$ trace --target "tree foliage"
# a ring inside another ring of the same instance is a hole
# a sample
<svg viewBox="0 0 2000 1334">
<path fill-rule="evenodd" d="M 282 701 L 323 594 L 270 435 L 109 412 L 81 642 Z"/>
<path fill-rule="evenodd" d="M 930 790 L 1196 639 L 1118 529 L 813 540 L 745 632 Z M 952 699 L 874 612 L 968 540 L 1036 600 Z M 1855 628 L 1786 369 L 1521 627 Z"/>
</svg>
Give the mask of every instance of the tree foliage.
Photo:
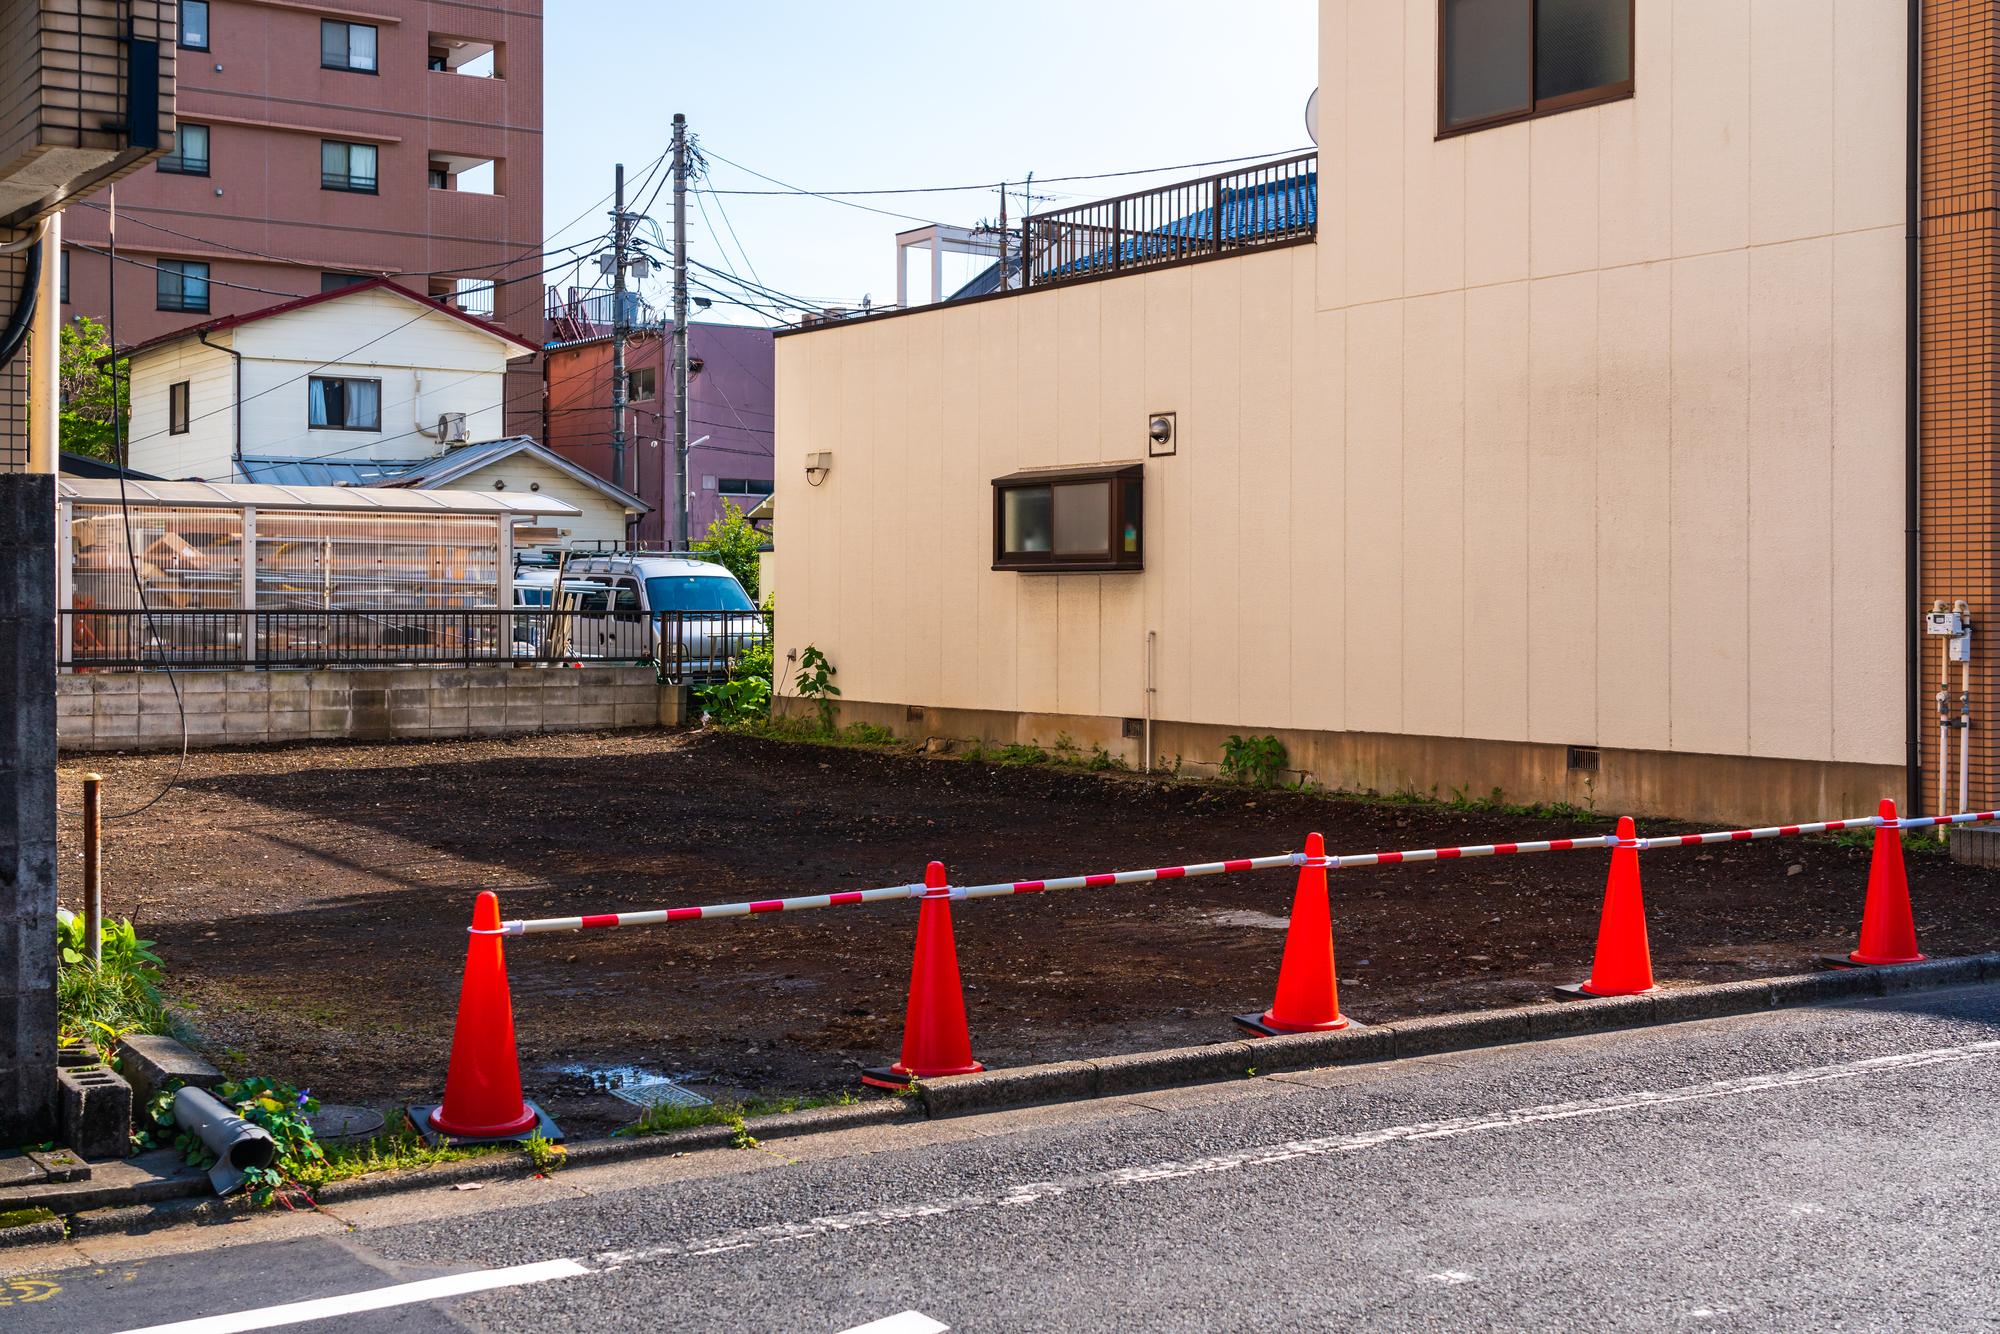
<svg viewBox="0 0 2000 1334">
<path fill-rule="evenodd" d="M 754 603 L 760 602 L 758 555 L 767 537 L 745 518 L 744 512 L 732 502 L 724 501 L 724 514 L 709 525 L 707 538 L 690 543 L 694 551 L 711 554 L 739 580 Z"/>
<path fill-rule="evenodd" d="M 129 440 L 129 389 L 122 377 L 116 379 L 99 363 L 112 352 L 104 326 L 88 317 L 78 317 L 60 329 L 60 448 L 67 452 L 110 460 L 115 438 Z"/>
</svg>

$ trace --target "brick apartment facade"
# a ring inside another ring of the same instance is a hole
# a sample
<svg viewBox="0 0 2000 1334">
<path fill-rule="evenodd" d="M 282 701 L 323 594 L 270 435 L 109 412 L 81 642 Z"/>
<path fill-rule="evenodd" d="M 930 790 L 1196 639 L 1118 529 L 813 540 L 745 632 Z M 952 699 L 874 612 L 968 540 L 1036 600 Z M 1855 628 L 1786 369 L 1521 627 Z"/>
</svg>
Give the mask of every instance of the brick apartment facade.
<svg viewBox="0 0 2000 1334">
<path fill-rule="evenodd" d="M 2000 756 L 2000 652 L 1992 636 L 2000 630 L 2000 516 L 1995 454 L 2000 451 L 2000 343 L 1994 329 L 2000 314 L 2000 14 L 1986 0 L 1924 0 L 1921 222 L 1923 264 L 1921 338 L 1921 602 L 1966 600 L 1976 628 L 1970 683 L 1974 704 L 1968 801 L 1971 810 L 1991 810 L 2000 796 L 1993 765 Z M 1925 810 L 1935 805 L 1939 758 L 1935 694 L 1940 685 L 1940 639 L 1919 643 L 1914 732 L 1921 746 Z M 1957 810 L 1959 735 L 1952 733 L 1944 759 L 1950 807 Z M 1955 665 L 1950 680 L 1954 712 L 1961 679 Z"/>
<path fill-rule="evenodd" d="M 245 313 L 358 276 L 386 275 L 417 291 L 448 296 L 465 280 L 502 279 L 491 299 L 496 321 L 537 345 L 542 341 L 542 17 L 540 0 L 491 6 L 409 0 L 361 0 L 332 9 L 283 0 L 211 0 L 207 7 L 181 6 L 178 121 L 206 133 L 180 134 L 176 153 L 118 185 L 120 255 L 150 266 L 207 265 L 205 307 L 198 278 L 182 281 L 177 299 L 151 268 L 119 263 L 116 339 L 129 346 L 213 317 Z M 67 211 L 64 236 L 69 282 L 63 316 L 107 317 L 106 195 Z M 536 356 L 510 373 L 508 434 L 541 433 L 541 369 Z M 485 182 L 489 162 L 492 194 L 458 187 Z"/>
</svg>

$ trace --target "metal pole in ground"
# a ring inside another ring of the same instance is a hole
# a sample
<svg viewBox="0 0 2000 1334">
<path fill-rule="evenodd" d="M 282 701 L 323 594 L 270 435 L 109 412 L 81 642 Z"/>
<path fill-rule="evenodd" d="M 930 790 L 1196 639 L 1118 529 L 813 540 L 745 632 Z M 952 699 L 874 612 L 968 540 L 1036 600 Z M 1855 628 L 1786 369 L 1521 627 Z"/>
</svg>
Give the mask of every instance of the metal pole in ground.
<svg viewBox="0 0 2000 1334">
<path fill-rule="evenodd" d="M 102 952 L 101 817 L 101 775 L 94 773 L 84 775 L 83 834 L 85 943 L 87 953 L 93 965 L 101 964 Z"/>
</svg>

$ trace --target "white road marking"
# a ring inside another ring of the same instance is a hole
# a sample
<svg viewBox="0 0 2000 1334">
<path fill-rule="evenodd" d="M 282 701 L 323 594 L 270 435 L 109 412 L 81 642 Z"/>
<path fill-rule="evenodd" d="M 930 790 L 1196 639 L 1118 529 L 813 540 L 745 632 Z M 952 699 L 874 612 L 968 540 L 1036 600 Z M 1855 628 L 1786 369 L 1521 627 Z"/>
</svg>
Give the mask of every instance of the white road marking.
<svg viewBox="0 0 2000 1334">
<path fill-rule="evenodd" d="M 338 1296 L 157 1325 L 129 1331 L 124 1334 L 223 1334 L 264 1329 L 426 1301 L 461 1296 L 492 1289 L 528 1284 L 596 1272 L 575 1261 L 564 1259 L 504 1268 L 469 1272 Z"/>
<path fill-rule="evenodd" d="M 1428 1275 L 1429 1280 L 1445 1285 L 1458 1285 L 1474 1281 L 1471 1274 L 1461 1271 L 1444 1271 L 1439 1273 Z"/>
<path fill-rule="evenodd" d="M 996 1194 L 971 1194 L 728 1231 L 719 1235 L 641 1249 L 601 1253 L 594 1260 L 604 1267 L 719 1253 L 979 1209 L 1019 1207 L 1076 1191 L 1131 1186 L 1288 1162 L 1303 1158 L 1361 1151 L 1392 1143 L 1424 1141 L 1727 1098 L 1978 1059 L 2000 1054 L 2000 1040 L 1696 1085 L 1663 1092 L 1641 1091 L 1586 1101 L 1568 1102 L 1251 1148 L 1189 1161 L 1167 1161 L 1012 1186 Z"/>
<path fill-rule="evenodd" d="M 911 1310 L 851 1328 L 840 1334 L 944 1334 L 950 1327 L 916 1311 Z"/>
</svg>

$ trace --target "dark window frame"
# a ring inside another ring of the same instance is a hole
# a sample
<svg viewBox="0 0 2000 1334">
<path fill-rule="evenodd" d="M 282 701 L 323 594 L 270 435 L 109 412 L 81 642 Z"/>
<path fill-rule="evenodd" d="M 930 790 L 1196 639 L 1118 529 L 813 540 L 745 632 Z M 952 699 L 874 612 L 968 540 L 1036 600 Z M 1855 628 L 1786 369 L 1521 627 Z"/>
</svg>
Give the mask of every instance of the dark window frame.
<svg viewBox="0 0 2000 1334">
<path fill-rule="evenodd" d="M 362 24 L 322 17 L 321 69 L 372 75 L 379 75 L 381 62 L 380 25 Z M 375 33 L 375 64 L 373 68 L 357 67 L 345 61 L 351 60 L 352 40 L 350 30 L 347 41 L 347 54 L 339 64 L 329 63 L 326 57 L 325 34 L 329 25 L 351 29 L 359 27 L 369 29 Z"/>
<path fill-rule="evenodd" d="M 656 377 L 654 368 L 642 367 L 628 370 L 627 375 L 628 388 L 627 395 L 627 402 L 649 402 L 654 400 L 656 393 Z M 643 376 L 644 392 L 640 392 L 640 385 Z"/>
<path fill-rule="evenodd" d="M 1143 463 L 1083 468 L 1049 469 L 1019 472 L 992 479 L 992 570 L 1022 573 L 1108 573 L 1143 572 L 1145 555 L 1144 474 Z M 1095 484 L 1109 482 L 1108 497 L 1109 552 L 1101 558 L 1054 552 L 1009 552 L 1005 550 L 1005 502 L 1008 491 Z M 1123 532 L 1129 519 L 1135 531 L 1137 550 L 1128 554 L 1123 548 Z"/>
<path fill-rule="evenodd" d="M 321 139 L 321 189 L 326 191 L 380 195 L 381 145 L 350 141 Z M 375 152 L 375 176 L 364 178 L 356 177 L 352 170 L 352 150 L 356 148 L 366 148 Z M 338 176 L 325 171 L 325 148 L 331 144 L 348 149 L 349 170 Z M 363 178 L 370 182 L 366 187 L 358 186 L 352 182 Z"/>
<path fill-rule="evenodd" d="M 176 122 L 175 152 L 157 159 L 156 170 L 161 173 L 187 175 L 205 178 L 209 176 L 212 157 L 212 130 L 210 126 L 197 122 Z M 197 129 L 203 132 L 205 144 L 205 152 L 198 169 L 188 166 L 183 150 L 185 132 L 189 129 Z"/>
<path fill-rule="evenodd" d="M 66 248 L 60 252 L 59 269 L 59 304 L 72 304 L 70 292 L 70 258 L 71 252 Z"/>
<path fill-rule="evenodd" d="M 156 262 L 156 310 L 183 313 L 209 313 L 211 308 L 210 290 L 211 266 L 205 262 L 160 259 Z M 200 273 L 194 277 L 201 286 L 200 304 L 191 304 L 187 294 L 188 266 L 199 267 Z M 161 289 L 162 285 L 157 279 L 163 279 L 171 274 L 177 278 L 179 294 L 171 304 Z"/>
<path fill-rule="evenodd" d="M 1626 0 L 1628 11 L 1628 77 L 1623 81 L 1549 98 L 1536 98 L 1534 57 L 1539 33 L 1539 0 L 1530 0 L 1532 12 L 1529 47 L 1530 59 L 1528 78 L 1530 102 L 1528 108 L 1453 125 L 1446 125 L 1447 0 L 1438 0 L 1436 67 L 1436 139 L 1441 140 L 1496 127 L 1528 121 L 1585 107 L 1631 99 L 1635 93 L 1638 39 L 1635 0 Z"/>
<path fill-rule="evenodd" d="M 169 384 L 168 416 L 169 420 L 168 431 L 170 435 L 188 434 L 191 428 L 191 382 L 186 380 Z"/>
<path fill-rule="evenodd" d="M 186 42 L 187 25 L 185 21 L 187 5 L 184 0 L 176 15 L 176 44 L 179 49 L 190 50 L 207 51 L 211 49 L 210 23 L 212 19 L 212 6 L 205 0 L 195 0 L 202 8 L 202 43 L 197 45 Z"/>
<path fill-rule="evenodd" d="M 381 382 L 379 378 L 356 376 L 308 376 L 308 400 L 307 429 L 313 431 L 349 431 L 381 434 Z M 342 386 L 342 423 L 338 425 L 314 423 L 311 418 L 310 393 L 314 382 L 325 383 L 336 383 Z M 346 423 L 346 385 L 351 383 L 369 383 L 376 386 L 375 425 L 355 425 Z"/>
</svg>

